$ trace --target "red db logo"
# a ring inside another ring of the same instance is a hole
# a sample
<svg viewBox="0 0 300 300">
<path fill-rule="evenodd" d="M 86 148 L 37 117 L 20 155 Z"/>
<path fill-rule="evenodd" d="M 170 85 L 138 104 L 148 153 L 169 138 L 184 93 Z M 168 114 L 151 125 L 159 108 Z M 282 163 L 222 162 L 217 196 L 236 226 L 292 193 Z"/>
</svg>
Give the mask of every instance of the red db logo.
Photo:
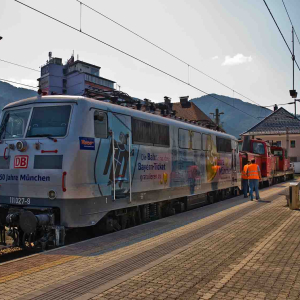
<svg viewBox="0 0 300 300">
<path fill-rule="evenodd" d="M 17 155 L 19 156 L 15 156 L 14 161 L 14 168 L 25 168 L 25 170 L 28 166 L 28 163 L 29 157 L 26 155 Z"/>
</svg>

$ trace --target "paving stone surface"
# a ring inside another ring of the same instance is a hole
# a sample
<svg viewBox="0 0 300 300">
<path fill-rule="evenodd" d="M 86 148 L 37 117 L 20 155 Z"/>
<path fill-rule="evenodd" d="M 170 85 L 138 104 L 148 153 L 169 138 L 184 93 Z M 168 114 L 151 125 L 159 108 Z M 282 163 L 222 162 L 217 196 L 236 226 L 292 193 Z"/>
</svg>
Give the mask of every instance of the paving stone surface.
<svg viewBox="0 0 300 300">
<path fill-rule="evenodd" d="M 0 299 L 78 299 L 238 299 L 300 299 L 300 211 L 292 211 L 287 208 L 285 195 L 288 183 L 284 183 L 261 191 L 262 201 L 245 201 L 241 196 L 171 217 L 67 247 L 0 265 Z"/>
</svg>

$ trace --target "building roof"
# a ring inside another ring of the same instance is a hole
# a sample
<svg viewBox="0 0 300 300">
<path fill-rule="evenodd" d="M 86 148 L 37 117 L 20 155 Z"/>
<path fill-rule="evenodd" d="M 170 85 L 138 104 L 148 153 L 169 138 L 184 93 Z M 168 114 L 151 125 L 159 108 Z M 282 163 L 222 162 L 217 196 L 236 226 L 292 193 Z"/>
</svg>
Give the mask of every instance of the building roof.
<svg viewBox="0 0 300 300">
<path fill-rule="evenodd" d="M 89 76 L 94 77 L 100 79 L 102 79 L 108 81 L 112 83 L 114 83 L 116 82 L 109 79 L 95 75 L 85 72 L 83 72 L 76 70 L 74 70 L 70 72 L 65 75 L 66 77 L 70 75 L 71 74 L 77 73 L 89 75 Z"/>
<path fill-rule="evenodd" d="M 99 69 L 102 67 L 100 67 L 89 63 L 79 60 L 74 61 L 73 63 L 69 64 L 69 67 L 79 63 L 81 63 L 85 65 Z"/>
<path fill-rule="evenodd" d="M 208 121 L 213 122 L 209 117 L 192 102 L 188 102 L 192 105 L 188 108 L 183 108 L 180 102 L 176 103 L 173 103 L 172 109 L 176 111 L 176 117 L 181 117 L 179 118 L 187 119 L 193 121 Z"/>
<path fill-rule="evenodd" d="M 193 121 L 198 122 L 199 125 L 203 127 L 214 129 L 218 130 L 222 132 L 226 132 L 219 126 L 219 128 L 216 123 L 212 120 L 200 109 L 194 103 L 189 101 L 187 106 L 186 105 L 182 105 L 180 102 L 172 104 L 172 110 L 176 112 L 175 116 L 178 118 L 186 119 L 190 121 Z"/>
<path fill-rule="evenodd" d="M 282 107 L 277 110 L 244 133 L 241 135 L 271 135 L 286 134 L 287 130 L 289 134 L 300 134 L 300 120 Z"/>
</svg>

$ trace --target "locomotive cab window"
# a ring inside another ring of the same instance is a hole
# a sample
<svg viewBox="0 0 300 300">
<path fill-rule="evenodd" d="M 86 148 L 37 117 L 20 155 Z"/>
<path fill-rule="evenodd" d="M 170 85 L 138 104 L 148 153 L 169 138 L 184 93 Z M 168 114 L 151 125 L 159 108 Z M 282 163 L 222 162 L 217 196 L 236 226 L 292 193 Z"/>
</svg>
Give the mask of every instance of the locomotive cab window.
<svg viewBox="0 0 300 300">
<path fill-rule="evenodd" d="M 31 120 L 28 129 L 26 137 L 48 137 L 46 136 L 62 137 L 66 135 L 70 116 L 71 109 L 71 105 L 61 105 L 57 106 L 50 106 L 34 107 L 33 110 Z"/>
<path fill-rule="evenodd" d="M 259 142 L 253 142 L 252 146 L 253 148 L 253 153 L 257 154 L 261 154 L 261 155 L 265 154 L 265 149 L 263 143 Z"/>
<path fill-rule="evenodd" d="M 94 133 L 96 138 L 107 138 L 108 134 L 107 119 L 107 114 L 104 112 L 99 111 L 95 110 L 94 113 Z"/>
<path fill-rule="evenodd" d="M 3 118 L 1 125 L 0 134 L 2 139 L 19 138 L 23 138 L 26 128 L 31 109 L 20 109 L 18 110 L 14 110 L 6 111 Z"/>
<path fill-rule="evenodd" d="M 232 150 L 231 144 L 231 140 L 222 138 L 217 136 L 216 139 L 217 148 L 217 152 L 231 152 Z"/>
</svg>

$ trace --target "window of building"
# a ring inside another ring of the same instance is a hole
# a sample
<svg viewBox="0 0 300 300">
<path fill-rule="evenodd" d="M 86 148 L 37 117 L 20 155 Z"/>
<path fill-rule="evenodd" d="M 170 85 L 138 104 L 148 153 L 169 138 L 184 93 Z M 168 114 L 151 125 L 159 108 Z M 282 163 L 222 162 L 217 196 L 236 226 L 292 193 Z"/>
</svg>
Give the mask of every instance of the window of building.
<svg viewBox="0 0 300 300">
<path fill-rule="evenodd" d="M 281 147 L 282 143 L 281 141 L 276 141 L 275 144 L 277 147 Z"/>
<path fill-rule="evenodd" d="M 204 151 L 208 151 L 212 150 L 212 139 L 211 135 L 206 134 L 202 134 L 202 148 Z"/>
<path fill-rule="evenodd" d="M 217 136 L 216 138 L 217 150 L 219 152 L 231 152 L 232 148 L 231 150 L 231 140 L 222 138 Z"/>
<path fill-rule="evenodd" d="M 179 129 L 178 132 L 178 142 L 179 148 L 185 149 L 189 149 L 190 147 L 190 134 L 189 130 L 181 129 Z"/>
<path fill-rule="evenodd" d="M 260 142 L 253 142 L 252 147 L 253 145 L 253 153 L 258 154 L 265 154 L 265 151 L 264 144 Z"/>
<path fill-rule="evenodd" d="M 103 112 L 99 111 L 96 110 L 94 113 L 94 134 L 96 138 L 107 138 L 108 134 L 107 118 L 107 114 Z"/>
<path fill-rule="evenodd" d="M 202 144 L 201 141 L 202 141 L 201 138 L 201 133 L 197 132 L 193 132 L 192 135 L 192 149 L 196 150 L 200 150 L 202 149 L 201 144 Z"/>
<path fill-rule="evenodd" d="M 295 148 L 295 140 L 291 140 L 290 143 L 290 148 Z"/>
<path fill-rule="evenodd" d="M 99 70 L 96 68 L 91 67 L 91 74 L 97 76 L 99 76 Z"/>
<path fill-rule="evenodd" d="M 154 146 L 168 146 L 170 145 L 169 132 L 169 127 L 170 126 L 161 124 L 153 123 L 153 142 Z"/>
</svg>

